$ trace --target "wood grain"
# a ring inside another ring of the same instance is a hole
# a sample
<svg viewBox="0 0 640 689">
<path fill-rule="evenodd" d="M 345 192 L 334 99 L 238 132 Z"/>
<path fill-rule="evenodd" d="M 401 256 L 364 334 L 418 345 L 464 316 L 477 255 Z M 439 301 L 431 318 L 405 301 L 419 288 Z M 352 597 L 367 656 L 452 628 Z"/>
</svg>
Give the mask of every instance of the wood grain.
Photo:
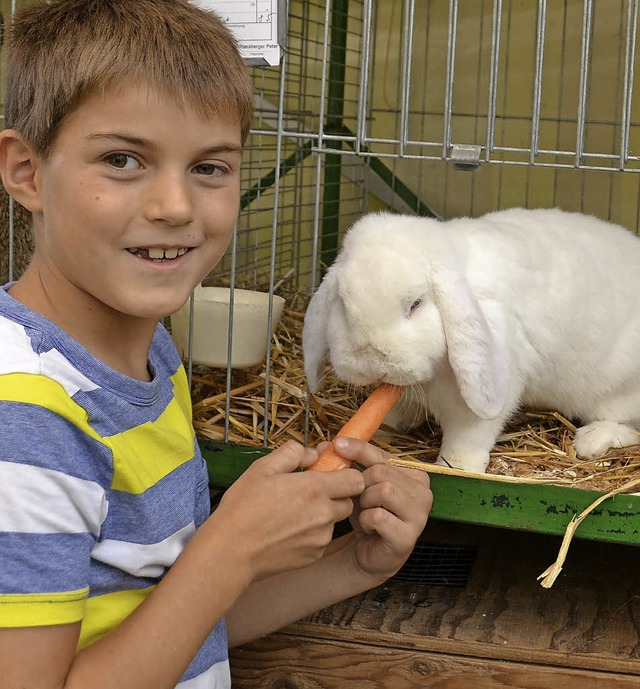
<svg viewBox="0 0 640 689">
<path fill-rule="evenodd" d="M 276 634 L 233 651 L 234 689 L 331 689 L 348 686 L 366 689 L 401 689 L 417 687 L 440 689 L 539 689 L 549 687 L 599 689 L 640 687 L 640 548 L 576 539 L 563 572 L 552 589 L 543 589 L 535 578 L 556 556 L 559 538 L 536 534 L 431 521 L 422 540 L 442 544 L 463 544 L 476 549 L 476 556 L 467 585 L 459 588 L 394 581 L 325 609 Z"/>
<path fill-rule="evenodd" d="M 502 661 L 465 658 L 453 655 L 364 646 L 358 644 L 312 640 L 281 633 L 272 635 L 232 653 L 232 672 L 234 689 L 343 689 L 349 686 L 358 689 L 638 689 L 638 678 L 612 673 L 578 670 Z"/>
</svg>

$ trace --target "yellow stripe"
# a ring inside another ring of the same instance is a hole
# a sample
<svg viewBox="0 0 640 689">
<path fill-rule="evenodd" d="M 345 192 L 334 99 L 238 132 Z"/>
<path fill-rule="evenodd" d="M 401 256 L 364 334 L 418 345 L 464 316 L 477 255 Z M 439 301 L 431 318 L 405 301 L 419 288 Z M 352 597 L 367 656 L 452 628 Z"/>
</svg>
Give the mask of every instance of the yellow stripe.
<svg viewBox="0 0 640 689">
<path fill-rule="evenodd" d="M 90 598 L 86 601 L 86 614 L 82 624 L 80 636 L 77 648 L 79 650 L 95 642 L 120 624 L 142 603 L 155 587 L 154 586 L 139 590 L 127 590 Z"/>
<path fill-rule="evenodd" d="M 173 376 L 174 390 L 175 396 L 155 422 L 147 423 L 124 432 L 104 439 L 105 444 L 112 449 L 114 461 L 113 489 L 133 494 L 141 494 L 184 463 L 192 459 L 194 451 L 194 432 L 191 419 L 189 403 L 185 403 L 184 392 L 180 372 Z"/>
<path fill-rule="evenodd" d="M 85 605 L 89 589 L 88 587 L 80 590 L 60 593 L 20 594 L 0 595 L 0 627 L 27 627 L 64 624 L 81 621 L 85 613 Z"/>
<path fill-rule="evenodd" d="M 91 437 L 99 441 L 103 440 L 91 427 L 88 422 L 88 415 L 85 409 L 76 403 L 68 394 L 61 384 L 47 377 L 36 374 L 15 373 L 0 376 L 0 396 L 3 400 L 36 405 L 50 410 L 69 421 Z"/>
<path fill-rule="evenodd" d="M 172 378 L 175 396 L 157 420 L 106 438 L 100 436 L 89 424 L 87 411 L 75 402 L 58 382 L 41 375 L 18 373 L 1 376 L 0 397 L 5 400 L 43 406 L 66 419 L 89 436 L 110 448 L 114 458 L 114 475 L 112 485 L 113 489 L 135 494 L 142 493 L 193 457 L 194 433 L 191 418 L 191 404 L 186 373 L 181 366 Z M 134 458 L 142 458 L 137 463 Z"/>
</svg>

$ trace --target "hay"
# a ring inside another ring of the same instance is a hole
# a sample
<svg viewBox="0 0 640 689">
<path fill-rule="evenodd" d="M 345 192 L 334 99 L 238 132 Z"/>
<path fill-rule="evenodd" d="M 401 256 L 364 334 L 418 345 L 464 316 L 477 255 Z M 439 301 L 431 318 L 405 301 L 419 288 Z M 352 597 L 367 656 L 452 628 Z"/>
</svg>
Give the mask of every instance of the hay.
<svg viewBox="0 0 640 689">
<path fill-rule="evenodd" d="M 313 445 L 332 438 L 364 399 L 367 391 L 353 387 L 329 377 L 321 394 L 310 397 L 308 408 L 301 344 L 303 312 L 286 308 L 273 340 L 269 370 L 263 365 L 250 369 L 232 371 L 230 389 L 227 393 L 227 371 L 194 365 L 192 380 L 194 424 L 199 437 L 219 441 L 225 441 L 225 411 L 228 398 L 230 403 L 228 442 L 248 445 L 276 447 L 290 439 Z M 498 439 L 493 451 L 487 473 L 495 477 L 608 492 L 616 490 L 636 477 L 640 468 L 640 446 L 610 450 L 602 457 L 592 460 L 577 459 L 571 443 L 576 426 L 556 411 L 541 412 L 525 411 L 513 420 Z M 385 448 L 406 466 L 412 465 L 437 471 L 438 467 L 424 466 L 437 458 L 441 437 L 438 427 L 425 424 L 409 434 L 392 433 L 386 428 L 387 435 L 376 437 L 373 442 Z"/>
</svg>

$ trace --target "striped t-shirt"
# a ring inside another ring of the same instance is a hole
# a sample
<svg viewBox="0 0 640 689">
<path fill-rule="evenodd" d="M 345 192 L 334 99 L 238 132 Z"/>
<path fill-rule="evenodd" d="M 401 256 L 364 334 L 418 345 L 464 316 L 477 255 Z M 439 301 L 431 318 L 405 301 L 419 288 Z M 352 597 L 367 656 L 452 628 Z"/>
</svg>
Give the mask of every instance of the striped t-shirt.
<svg viewBox="0 0 640 689">
<path fill-rule="evenodd" d="M 10 297 L 6 288 L 0 288 L 0 627 L 42 626 L 82 621 L 79 648 L 85 647 L 113 629 L 137 607 L 153 589 L 209 513 L 208 475 L 193 432 L 189 391 L 184 368 L 167 331 L 159 324 L 149 354 L 150 383 L 132 379 L 107 367 L 55 325 Z M 222 621 L 210 635 L 178 685 L 182 689 L 217 689 L 230 686 L 226 630 Z"/>
</svg>

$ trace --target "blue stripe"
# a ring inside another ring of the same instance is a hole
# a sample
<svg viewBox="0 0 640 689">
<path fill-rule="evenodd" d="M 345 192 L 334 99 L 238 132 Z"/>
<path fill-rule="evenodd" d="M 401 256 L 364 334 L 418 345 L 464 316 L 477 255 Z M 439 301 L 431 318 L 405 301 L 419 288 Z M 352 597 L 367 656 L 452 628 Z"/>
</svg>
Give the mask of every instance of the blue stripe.
<svg viewBox="0 0 640 689">
<path fill-rule="evenodd" d="M 89 423 L 100 436 L 106 437 L 121 433 L 146 423 L 154 423 L 164 411 L 173 398 L 173 390 L 171 385 L 160 384 L 156 372 L 162 370 L 162 376 L 172 376 L 183 366 L 169 333 L 159 324 L 149 354 L 149 364 L 155 377 L 149 384 L 115 376 L 116 372 L 110 370 L 110 376 L 102 378 L 98 381 L 100 388 L 89 391 L 81 391 L 74 395 L 74 400 L 86 409 L 89 415 Z M 79 368 L 88 377 L 93 380 L 92 371 L 85 371 Z M 132 391 L 130 396 L 121 394 L 128 388 Z M 116 389 L 111 387 L 117 383 Z"/>
<path fill-rule="evenodd" d="M 109 539 L 144 544 L 152 544 L 163 540 L 195 520 L 198 525 L 209 513 L 208 478 L 203 460 L 199 456 L 180 466 L 142 494 L 133 494 L 114 490 L 110 493 L 109 516 L 105 523 L 101 532 L 100 540 Z M 180 495 L 180 500 L 176 500 L 176 495 Z"/>
<path fill-rule="evenodd" d="M 102 437 L 107 437 L 119 434 L 146 423 L 154 423 L 164 411 L 173 398 L 171 386 L 162 386 L 155 398 L 144 403 L 132 404 L 130 400 L 117 395 L 107 388 L 99 388 L 87 392 L 79 391 L 73 397 L 74 401 L 86 409 L 89 415 L 89 425 Z"/>
<path fill-rule="evenodd" d="M 158 583 L 158 578 L 148 578 L 131 575 L 113 566 L 92 559 L 91 566 L 91 588 L 89 593 L 89 597 L 118 592 L 124 590 L 131 590 L 146 589 Z"/>
<path fill-rule="evenodd" d="M 52 411 L 36 405 L 16 402 L 0 401 L 0 436 L 1 460 L 59 471 L 70 476 L 96 482 L 106 491 L 110 489 L 113 473 L 113 468 L 111 451 L 104 445 L 88 436 L 81 430 Z M 87 457 L 91 457 L 92 461 L 87 463 Z"/>
<path fill-rule="evenodd" d="M 226 625 L 222 619 L 209 636 L 185 672 L 180 681 L 185 681 L 196 677 L 204 672 L 217 663 L 228 659 L 228 647 Z"/>
<path fill-rule="evenodd" d="M 90 552 L 96 540 L 89 534 L 21 534 L 9 532 L 0 532 L 0 594 L 37 593 L 72 591 L 84 588 L 89 585 Z"/>
</svg>

